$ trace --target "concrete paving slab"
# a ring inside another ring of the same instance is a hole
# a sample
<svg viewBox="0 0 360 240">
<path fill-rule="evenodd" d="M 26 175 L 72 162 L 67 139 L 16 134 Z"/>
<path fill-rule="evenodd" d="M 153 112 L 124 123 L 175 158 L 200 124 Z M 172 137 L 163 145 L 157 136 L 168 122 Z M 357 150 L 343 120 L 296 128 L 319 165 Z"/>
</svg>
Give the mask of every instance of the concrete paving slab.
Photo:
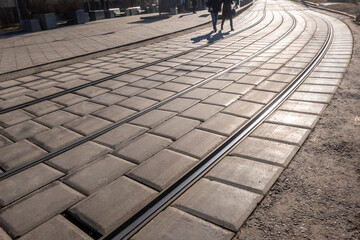
<svg viewBox="0 0 360 240">
<path fill-rule="evenodd" d="M 283 170 L 283 168 L 262 163 L 242 158 L 234 157 L 225 157 L 222 161 L 213 168 L 206 176 L 206 178 L 239 188 L 260 194 L 264 195 L 268 192 L 270 188 L 275 182 Z"/>
<path fill-rule="evenodd" d="M 223 110 L 222 111 L 222 112 L 246 118 L 250 118 L 258 112 L 264 106 L 261 104 L 253 103 L 239 100 L 235 102 Z"/>
<path fill-rule="evenodd" d="M 88 99 L 86 97 L 71 93 L 58 97 L 54 98 L 51 101 L 58 103 L 65 106 L 69 106 L 73 105 L 77 103 L 79 103 Z"/>
<path fill-rule="evenodd" d="M 268 104 L 277 94 L 272 92 L 264 91 L 252 90 L 248 92 L 248 93 L 241 97 L 241 100 L 243 100 L 256 103 L 264 104 Z"/>
<path fill-rule="evenodd" d="M 94 140 L 94 141 L 112 148 L 116 148 L 119 145 L 125 142 L 130 141 L 148 130 L 147 128 L 137 126 L 129 124 L 124 124 L 102 135 Z"/>
<path fill-rule="evenodd" d="M 69 175 L 64 178 L 64 182 L 70 186 L 86 195 L 90 195 L 102 187 L 116 179 L 135 167 L 137 166 L 132 163 L 112 155 L 107 155 L 89 164 L 77 171 Z"/>
<path fill-rule="evenodd" d="M 56 216 L 46 222 L 33 230 L 26 234 L 19 239 L 23 240 L 44 239 L 61 240 L 67 239 L 80 240 L 91 240 L 92 238 L 87 235 L 74 225 L 70 222 L 60 215 L 56 215 Z"/>
<path fill-rule="evenodd" d="M 97 116 L 97 117 L 101 118 L 114 122 L 116 122 L 123 119 L 136 113 L 136 111 L 126 108 L 114 105 L 111 105 L 111 106 L 103 108 L 100 110 L 93 113 L 93 115 Z"/>
<path fill-rule="evenodd" d="M 33 121 L 29 120 L 18 124 L 8 128 L 4 129 L 4 134 L 10 138 L 12 140 L 16 142 L 34 136 L 47 130 L 48 130 L 48 128 L 44 126 Z"/>
<path fill-rule="evenodd" d="M 196 164 L 197 160 L 193 158 L 165 149 L 164 149 L 131 171 L 126 175 L 149 186 L 159 191 L 164 189 L 175 181 L 194 165 Z"/>
<path fill-rule="evenodd" d="M 83 144 L 66 152 L 45 162 L 49 165 L 63 172 L 68 173 L 75 169 L 79 168 L 100 157 L 111 151 L 111 149 L 109 148 L 93 142 L 87 142 Z"/>
<path fill-rule="evenodd" d="M 169 148 L 182 153 L 189 155 L 198 159 L 202 159 L 208 154 L 225 139 L 225 137 L 215 134 L 200 130 L 195 129 L 179 139 L 175 142 L 169 146 Z"/>
<path fill-rule="evenodd" d="M 193 129 L 200 124 L 200 122 L 196 120 L 192 120 L 192 119 L 175 116 L 167 121 L 159 125 L 159 126 L 149 132 L 169 138 L 173 140 L 177 140 L 178 139 Z"/>
<path fill-rule="evenodd" d="M 0 189 L 1 193 L 0 200 L 0 206 L 3 207 L 16 200 L 48 184 L 54 180 L 64 175 L 62 173 L 50 167 L 43 164 L 39 164 L 35 166 L 1 181 L 0 184 Z"/>
<path fill-rule="evenodd" d="M 107 121 L 90 115 L 81 117 L 63 125 L 64 126 L 69 129 L 79 133 L 83 135 L 88 135 L 104 128 L 112 124 L 112 122 L 108 121 Z"/>
<path fill-rule="evenodd" d="M 296 153 L 298 151 L 299 147 L 292 145 L 266 140 L 250 137 L 248 137 L 237 146 L 229 155 L 232 156 L 236 156 L 245 158 L 249 158 L 255 160 L 283 167 L 286 167 L 290 161 Z"/>
<path fill-rule="evenodd" d="M 228 106 L 239 98 L 239 95 L 237 94 L 226 93 L 222 92 L 218 92 L 203 101 L 203 103 L 206 103 L 216 105 L 224 106 L 224 107 Z"/>
<path fill-rule="evenodd" d="M 18 110 L 17 110 L 6 113 L 0 115 L 0 122 L 1 126 L 5 127 L 9 127 L 17 124 L 28 120 L 33 118 L 34 117 L 32 114 L 28 113 L 27 112 L 20 109 Z"/>
<path fill-rule="evenodd" d="M 174 116 L 176 114 L 173 112 L 166 111 L 160 110 L 154 110 L 152 111 L 147 113 L 131 121 L 130 123 L 146 127 L 151 128 L 152 128 L 160 124 L 170 118 Z"/>
<path fill-rule="evenodd" d="M 73 142 L 79 139 L 83 136 L 79 134 L 60 126 L 58 126 L 43 132 L 33 137 L 32 138 L 31 140 L 50 152 L 60 148 Z"/>
<path fill-rule="evenodd" d="M 13 143 L 13 142 L 8 139 L 2 135 L 0 133 L 0 149 Z"/>
<path fill-rule="evenodd" d="M 51 218 L 60 213 L 83 198 L 84 196 L 67 186 L 59 182 L 55 182 L 28 196 L 24 199 L 2 210 L 0 214 L 0 220 L 4 228 L 12 237 L 16 237 L 20 236 Z"/>
<path fill-rule="evenodd" d="M 115 151 L 114 154 L 125 159 L 135 163 L 139 164 L 143 162 L 172 143 L 173 142 L 169 139 L 151 134 L 145 134 L 140 137 L 127 145 L 118 150 Z"/>
<path fill-rule="evenodd" d="M 42 116 L 34 119 L 34 121 L 35 121 L 49 127 L 54 127 L 59 126 L 66 123 L 78 118 L 80 117 L 71 113 L 60 110 Z"/>
<path fill-rule="evenodd" d="M 308 102 L 296 101 L 291 100 L 287 100 L 287 101 L 283 103 L 279 109 L 284 110 L 297 112 L 313 114 L 318 114 L 318 115 L 322 114 L 325 109 L 327 105 L 325 104 Z"/>
<path fill-rule="evenodd" d="M 66 108 L 64 109 L 67 111 L 75 114 L 84 116 L 99 110 L 106 107 L 103 105 L 102 105 L 90 102 L 91 101 L 83 101 L 81 102 Z"/>
<path fill-rule="evenodd" d="M 252 85 L 246 84 L 242 84 L 234 83 L 228 86 L 223 89 L 222 88 L 222 92 L 226 92 L 235 94 L 239 94 L 243 95 L 250 91 L 254 86 Z"/>
<path fill-rule="evenodd" d="M 238 229 L 250 214 L 260 200 L 261 199 L 261 195 L 227 185 L 218 182 L 205 179 L 202 179 L 177 200 L 173 205 L 174 206 L 184 211 L 201 218 L 216 224 L 232 231 L 237 231 Z"/>
<path fill-rule="evenodd" d="M 231 240 L 234 234 L 230 231 L 223 229 L 216 225 L 206 221 L 187 213 L 172 207 L 169 207 L 146 226 L 141 231 L 131 238 L 133 240 L 149 240 L 168 239 L 187 240 L 191 239 L 206 240 Z"/>
<path fill-rule="evenodd" d="M 31 161 L 47 153 L 46 151 L 26 140 L 23 140 L 0 149 L 0 155 L 2 156 L 0 160 L 0 165 L 3 169 L 8 170 L 14 168 L 23 164 Z"/>
<path fill-rule="evenodd" d="M 235 132 L 242 125 L 246 122 L 246 119 L 244 118 L 222 113 L 218 113 L 200 125 L 199 128 L 207 131 L 222 135 L 229 136 Z"/>
<path fill-rule="evenodd" d="M 0 109 L 4 109 L 8 108 L 21 104 L 34 100 L 35 98 L 27 96 L 22 96 L 18 97 L 6 100 L 1 102 L 1 104 Z"/>
<path fill-rule="evenodd" d="M 311 129 L 315 127 L 315 125 L 319 119 L 319 115 L 313 115 L 287 111 L 277 110 L 266 120 L 266 122 L 273 123 L 278 123 L 296 127 L 301 127 Z"/>
<path fill-rule="evenodd" d="M 137 182 L 126 177 L 121 177 L 101 189 L 89 197 L 85 199 L 70 209 L 71 214 L 85 224 L 102 234 L 107 233 L 122 223 L 133 214 L 156 194 L 157 192 Z"/>
<path fill-rule="evenodd" d="M 294 127 L 283 125 L 268 123 L 263 123 L 250 135 L 252 136 L 265 139 L 274 140 L 281 142 L 298 145 L 299 146 L 301 146 L 311 132 L 309 129 Z"/>
<path fill-rule="evenodd" d="M 212 105 L 208 104 L 199 103 L 195 105 L 186 110 L 179 115 L 181 116 L 197 120 L 204 122 L 215 114 L 223 109 L 223 107 L 221 106 Z M 235 96 L 230 96 L 233 97 Z M 227 100 L 230 101 L 232 100 Z"/>
<path fill-rule="evenodd" d="M 332 97 L 332 95 L 330 94 L 324 94 L 305 92 L 296 92 L 292 94 L 289 99 L 293 100 L 306 101 L 311 102 L 324 103 L 326 104 L 330 102 Z"/>
<path fill-rule="evenodd" d="M 63 108 L 65 106 L 49 101 L 45 101 L 40 103 L 39 103 L 23 108 L 27 111 L 37 116 L 41 116 L 48 113 L 58 110 Z"/>
<path fill-rule="evenodd" d="M 212 95 L 218 91 L 211 89 L 197 88 L 187 93 L 182 96 L 184 98 L 188 98 L 193 99 L 202 100 Z"/>
</svg>

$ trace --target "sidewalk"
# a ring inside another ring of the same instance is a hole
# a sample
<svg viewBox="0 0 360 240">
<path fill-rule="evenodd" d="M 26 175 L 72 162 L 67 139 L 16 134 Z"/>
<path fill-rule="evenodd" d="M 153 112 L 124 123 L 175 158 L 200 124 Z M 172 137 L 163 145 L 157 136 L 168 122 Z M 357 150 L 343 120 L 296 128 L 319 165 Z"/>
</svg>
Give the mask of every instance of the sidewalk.
<svg viewBox="0 0 360 240">
<path fill-rule="evenodd" d="M 56 29 L 27 34 L 23 33 L 14 35 L 0 37 L 0 80 L 2 74 L 10 73 L 14 71 L 20 70 L 84 55 L 114 48 L 133 43 L 153 38 L 202 25 L 211 21 L 209 13 L 205 10 L 196 12 L 198 14 L 186 13 L 175 15 L 165 19 L 150 19 L 142 20 L 141 17 L 155 16 L 159 13 L 125 17 L 91 22 L 81 25 L 68 26 Z"/>
</svg>

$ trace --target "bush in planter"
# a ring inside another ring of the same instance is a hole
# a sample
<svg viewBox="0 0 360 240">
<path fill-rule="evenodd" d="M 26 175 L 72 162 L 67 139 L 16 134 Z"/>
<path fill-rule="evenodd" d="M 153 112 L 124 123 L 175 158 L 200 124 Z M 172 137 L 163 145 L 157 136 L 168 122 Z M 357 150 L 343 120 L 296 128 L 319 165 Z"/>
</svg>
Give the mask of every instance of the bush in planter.
<svg viewBox="0 0 360 240">
<path fill-rule="evenodd" d="M 56 28 L 57 24 L 56 23 L 56 17 L 54 11 L 54 1 L 52 0 L 28 0 L 28 1 L 32 15 L 32 17 L 40 20 L 40 24 L 42 29 L 44 30 Z"/>
<path fill-rule="evenodd" d="M 84 4 L 86 0 L 58 0 L 57 9 L 61 11 L 71 22 L 78 24 L 85 23 L 85 12 L 82 10 L 80 10 Z"/>
</svg>

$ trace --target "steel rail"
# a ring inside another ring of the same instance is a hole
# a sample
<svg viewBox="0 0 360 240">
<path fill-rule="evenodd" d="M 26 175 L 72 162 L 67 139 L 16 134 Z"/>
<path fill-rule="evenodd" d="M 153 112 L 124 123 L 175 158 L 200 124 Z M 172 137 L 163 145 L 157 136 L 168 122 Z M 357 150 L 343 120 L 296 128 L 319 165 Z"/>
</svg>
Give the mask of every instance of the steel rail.
<svg viewBox="0 0 360 240">
<path fill-rule="evenodd" d="M 163 62 L 168 61 L 174 58 L 176 58 L 201 49 L 209 46 L 215 43 L 216 41 L 210 42 L 205 44 L 173 55 L 160 59 L 154 61 L 150 63 L 147 63 L 137 67 L 129 69 L 113 75 L 106 77 L 84 84 L 56 93 L 52 94 L 33 100 L 0 110 L 0 115 L 39 103 L 44 101 L 49 100 L 83 89 L 87 87 L 93 86 L 106 81 L 111 80 L 117 77 L 131 73 Z M 235 36 L 247 30 L 252 28 L 257 25 L 265 18 L 266 12 L 264 7 L 264 13 L 261 19 L 249 26 L 245 28 L 228 35 L 224 38 L 228 38 L 234 36 Z M 266 8 L 266 2 L 265 5 Z"/>
<path fill-rule="evenodd" d="M 130 218 L 126 222 L 107 235 L 99 239 L 103 240 L 114 240 L 127 239 L 132 236 L 161 211 L 168 206 L 185 191 L 191 187 L 195 182 L 203 176 L 230 151 L 246 137 L 273 112 L 290 96 L 311 73 L 325 55 L 329 48 L 333 38 L 333 30 L 332 26 L 328 20 L 324 20 L 328 26 L 328 34 L 326 40 L 317 54 L 313 59 L 301 73 L 281 92 L 255 116 L 248 121 L 248 122 L 203 160 L 189 171 L 173 184 L 161 192 L 149 203 Z"/>
<path fill-rule="evenodd" d="M 230 67 L 202 81 L 184 90 L 145 109 L 125 118 L 114 123 L 104 128 L 86 136 L 52 152 L 45 154 L 45 155 L 34 160 L 14 168 L 4 172 L 0 174 L 0 181 L 5 179 L 29 168 L 33 166 L 48 160 L 63 153 L 80 145 L 84 143 L 92 140 L 112 130 L 117 127 L 134 119 L 148 112 L 169 102 L 180 96 L 185 94 L 200 86 L 201 86 L 225 73 L 237 67 L 245 62 L 262 53 L 282 39 L 278 39 L 261 50 L 242 60 Z"/>
</svg>

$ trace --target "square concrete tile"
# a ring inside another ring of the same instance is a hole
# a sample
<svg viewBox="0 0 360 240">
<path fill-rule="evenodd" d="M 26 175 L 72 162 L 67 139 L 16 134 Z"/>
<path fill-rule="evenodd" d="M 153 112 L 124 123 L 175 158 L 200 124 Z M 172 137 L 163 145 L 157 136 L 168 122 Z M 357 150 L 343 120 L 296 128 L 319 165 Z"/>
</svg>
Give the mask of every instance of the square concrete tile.
<svg viewBox="0 0 360 240">
<path fill-rule="evenodd" d="M 150 89 L 138 95 L 141 97 L 142 97 L 157 101 L 161 101 L 166 99 L 170 97 L 175 94 L 174 92 L 170 91 L 163 90 L 157 89 Z"/>
<path fill-rule="evenodd" d="M 70 150 L 45 162 L 49 165 L 63 172 L 67 173 L 85 165 L 106 154 L 111 151 L 111 149 L 102 145 L 92 142 L 87 142 Z"/>
<path fill-rule="evenodd" d="M 145 134 L 140 137 L 127 145 L 114 152 L 114 154 L 132 162 L 139 164 L 143 162 L 172 143 L 173 142 L 169 139 L 154 135 L 150 134 Z"/>
<path fill-rule="evenodd" d="M 246 118 L 250 118 L 256 114 L 257 112 L 263 108 L 263 105 L 261 104 L 253 103 L 240 100 L 235 102 L 223 110 L 222 112 Z"/>
<path fill-rule="evenodd" d="M 100 188 L 104 186 L 135 167 L 136 165 L 120 158 L 118 158 L 112 155 L 106 155 L 81 169 L 67 176 L 64 180 L 65 183 L 77 190 L 87 195 L 91 194 Z"/>
<path fill-rule="evenodd" d="M 93 113 L 93 115 L 94 115 L 101 118 L 106 119 L 113 122 L 116 122 L 121 120 L 136 113 L 136 111 L 126 108 L 114 105 L 107 107 L 102 109 L 98 111 Z"/>
<path fill-rule="evenodd" d="M 270 188 L 274 183 L 280 175 L 283 170 L 283 168 L 254 161 L 242 158 L 232 157 L 226 157 L 218 163 L 206 176 L 208 179 L 217 181 L 226 184 L 247 190 L 253 192 L 264 195 L 268 192 Z"/>
<path fill-rule="evenodd" d="M 0 150 L 0 165 L 3 169 L 8 170 L 29 162 L 33 160 L 46 154 L 47 152 L 41 148 L 26 140 L 23 140 L 23 141 L 12 144 L 1 149 Z"/>
<path fill-rule="evenodd" d="M 90 86 L 83 89 L 76 91 L 77 94 L 90 98 L 100 95 L 109 91 L 108 89 L 98 87 L 94 86 Z"/>
<path fill-rule="evenodd" d="M 178 112 L 178 113 L 183 111 L 194 105 L 199 102 L 199 100 L 183 98 L 177 98 L 159 107 L 160 110 L 165 110 L 169 111 Z"/>
<path fill-rule="evenodd" d="M 277 94 L 272 92 L 264 91 L 252 90 L 250 91 L 242 97 L 241 96 L 241 100 L 263 104 L 268 104 Z"/>
<path fill-rule="evenodd" d="M 211 117 L 215 114 L 223 109 L 223 107 L 221 106 L 212 105 L 208 104 L 199 103 L 181 113 L 180 116 L 190 118 L 201 121 L 205 121 Z"/>
<path fill-rule="evenodd" d="M 212 151 L 225 140 L 225 137 L 204 131 L 195 129 L 173 143 L 169 148 L 185 154 L 194 157 L 198 159 L 202 159 Z"/>
<path fill-rule="evenodd" d="M 194 165 L 196 164 L 197 160 L 193 158 L 165 149 L 164 149 L 143 163 L 139 166 L 135 168 L 129 173 L 127 175 L 147 185 L 160 191 L 164 189 L 171 184 Z"/>
<path fill-rule="evenodd" d="M 244 84 L 234 83 L 230 85 L 223 89 L 222 88 L 222 92 L 232 93 L 234 94 L 243 95 L 250 91 L 255 86 L 248 84 Z"/>
<path fill-rule="evenodd" d="M 50 127 L 60 126 L 61 125 L 71 121 L 77 118 L 79 118 L 80 117 L 76 115 L 71 113 L 60 110 L 42 116 L 35 119 L 35 121 L 47 126 Z"/>
<path fill-rule="evenodd" d="M 20 109 L 18 110 L 17 110 L 6 113 L 0 115 L 0 122 L 1 126 L 5 127 L 9 127 L 14 125 L 25 121 L 33 118 L 35 116 Z"/>
<path fill-rule="evenodd" d="M 201 123 L 198 121 L 186 118 L 176 116 L 163 123 L 151 131 L 151 132 L 156 134 L 162 136 L 175 140 L 181 137 L 193 129 Z"/>
<path fill-rule="evenodd" d="M 193 99 L 202 100 L 216 93 L 218 91 L 213 89 L 211 89 L 197 88 L 181 96 L 184 98 L 188 98 Z"/>
<path fill-rule="evenodd" d="M 131 109 L 132 109 L 136 111 L 140 111 L 145 109 L 157 103 L 159 101 L 155 101 L 150 99 L 134 96 L 133 96 L 118 103 L 118 105 Z"/>
<path fill-rule="evenodd" d="M 294 112 L 283 111 L 281 110 L 276 110 L 266 121 L 266 122 L 273 123 L 278 123 L 296 127 L 301 127 L 310 129 L 314 128 L 319 119 L 319 115 L 313 115 Z"/>
<path fill-rule="evenodd" d="M 27 138 L 34 136 L 49 129 L 49 128 L 46 127 L 40 124 L 30 120 L 29 121 L 23 122 L 13 126 L 5 129 L 4 132 L 9 138 L 15 141 L 20 141 Z"/>
<path fill-rule="evenodd" d="M 71 214 L 86 225 L 90 226 L 91 228 L 96 229 L 99 233 L 104 234 L 109 233 L 114 228 L 122 223 L 143 206 L 151 199 L 155 196 L 157 192 L 135 181 L 125 177 L 121 177 L 102 188 L 92 195 L 70 209 Z"/>
<path fill-rule="evenodd" d="M 84 102 L 81 102 L 66 108 L 65 110 L 67 111 L 75 114 L 84 116 L 99 110 L 105 107 L 106 106 L 86 101 L 82 101 Z"/>
<path fill-rule="evenodd" d="M 33 137 L 32 136 L 32 140 L 38 144 L 40 146 L 49 151 L 53 151 L 71 143 L 83 137 L 83 136 L 67 129 L 62 127 L 55 127 L 47 131 L 41 133 Z"/>
<path fill-rule="evenodd" d="M 147 240 L 170 239 L 185 240 L 194 239 L 201 240 L 199 239 L 208 240 L 229 240 L 233 238 L 234 233 L 233 233 L 207 221 L 202 220 L 202 219 L 172 207 L 168 207 L 165 211 L 161 212 L 158 216 L 136 234 L 132 239 L 135 240 Z"/>
<path fill-rule="evenodd" d="M 66 106 L 70 106 L 83 101 L 87 100 L 89 98 L 75 94 L 69 93 L 71 94 L 68 94 L 52 99 L 52 101 L 63 105 Z"/>
<path fill-rule="evenodd" d="M 66 124 L 64 126 L 70 129 L 83 135 L 88 135 L 106 127 L 112 124 L 112 122 L 108 121 L 92 116 L 84 116 Z"/>
<path fill-rule="evenodd" d="M 239 98 L 239 95 L 237 94 L 226 93 L 222 92 L 217 92 L 219 93 L 216 93 L 204 100 L 203 103 L 206 103 L 216 105 L 224 106 L 224 107 L 228 106 Z"/>
<path fill-rule="evenodd" d="M 219 113 L 217 113 L 211 118 L 206 121 L 199 126 L 199 129 L 201 129 L 218 134 L 222 135 L 229 136 L 232 134 L 244 124 L 247 120 L 247 119 L 227 114 Z"/>
<path fill-rule="evenodd" d="M 142 126 L 150 128 L 154 127 L 158 125 L 175 115 L 175 113 L 167 111 L 159 110 L 153 110 L 135 119 L 130 122 L 131 123 Z"/>
<path fill-rule="evenodd" d="M 41 116 L 50 112 L 52 112 L 63 108 L 65 106 L 49 101 L 46 101 L 39 103 L 29 106 L 23 109 L 37 116 Z"/>
<path fill-rule="evenodd" d="M 299 147 L 292 145 L 261 139 L 250 137 L 248 137 L 238 145 L 230 154 L 231 156 L 235 156 L 253 159 L 258 161 L 272 164 L 283 167 L 286 167 L 296 153 L 298 151 Z"/>
<path fill-rule="evenodd" d="M 284 102 L 279 109 L 284 110 L 298 112 L 313 114 L 318 114 L 318 115 L 322 114 L 325 109 L 327 105 L 325 104 L 308 102 L 296 101 L 290 100 L 288 100 Z"/>
<path fill-rule="evenodd" d="M 184 211 L 220 226 L 233 231 L 236 232 L 251 213 L 261 199 L 261 195 L 257 194 L 228 185 L 205 179 L 202 179 L 193 186 L 180 197 L 173 205 L 174 206 Z"/>
</svg>

